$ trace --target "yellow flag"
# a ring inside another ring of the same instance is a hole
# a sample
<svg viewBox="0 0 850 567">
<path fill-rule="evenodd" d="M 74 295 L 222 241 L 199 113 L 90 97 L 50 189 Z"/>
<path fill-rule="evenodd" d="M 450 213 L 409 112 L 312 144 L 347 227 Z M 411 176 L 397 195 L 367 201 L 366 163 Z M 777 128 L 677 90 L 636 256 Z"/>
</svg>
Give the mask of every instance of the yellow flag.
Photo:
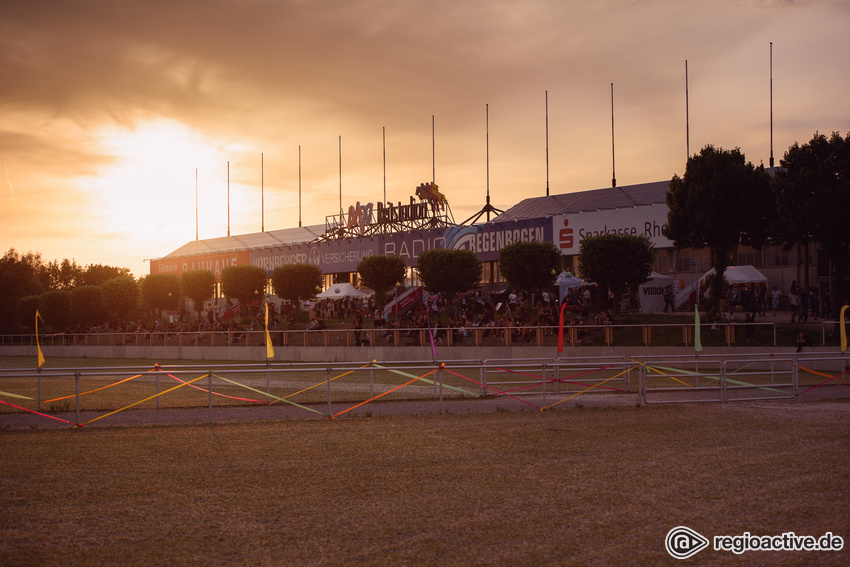
<svg viewBox="0 0 850 567">
<path fill-rule="evenodd" d="M 266 344 L 267 358 L 274 358 L 274 350 L 270 336 L 268 328 L 268 302 L 265 302 L 265 320 L 264 318 L 265 326 L 265 332 Z"/>
<path fill-rule="evenodd" d="M 38 359 L 37 368 L 41 369 L 40 368 L 44 365 L 45 361 L 40 345 L 38 333 L 38 322 L 41 318 L 38 310 L 36 310 L 35 319 L 35 329 L 37 348 Z"/>
<path fill-rule="evenodd" d="M 847 340 L 845 324 L 845 310 L 849 307 L 846 305 L 841 308 L 840 313 L 840 332 L 841 352 L 846 352 L 847 348 Z"/>
</svg>

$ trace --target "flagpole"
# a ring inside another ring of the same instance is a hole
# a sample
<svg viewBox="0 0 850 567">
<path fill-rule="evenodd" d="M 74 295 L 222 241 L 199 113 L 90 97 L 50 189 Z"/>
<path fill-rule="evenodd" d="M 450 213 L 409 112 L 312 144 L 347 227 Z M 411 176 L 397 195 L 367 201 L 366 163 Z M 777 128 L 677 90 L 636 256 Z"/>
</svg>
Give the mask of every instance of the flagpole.
<svg viewBox="0 0 850 567">
<path fill-rule="evenodd" d="M 344 221 L 343 220 L 342 194 L 342 167 L 341 144 L 341 134 L 339 137 L 339 204 L 340 222 Z"/>
<path fill-rule="evenodd" d="M 386 144 L 385 127 L 382 127 L 383 156 L 383 202 L 385 203 L 387 202 L 386 195 Z"/>
<path fill-rule="evenodd" d="M 264 157 L 262 152 L 261 154 L 261 232 L 265 232 L 264 227 Z"/>
<path fill-rule="evenodd" d="M 614 141 L 615 143 L 614 132 L 614 114 L 613 83 L 611 83 L 611 120 L 612 128 L 611 126 L 612 138 L 612 187 L 616 187 L 615 162 L 615 148 Z"/>
<path fill-rule="evenodd" d="M 548 104 L 548 89 L 545 92 L 545 123 L 546 145 L 546 196 L 550 196 L 549 173 L 549 127 Z"/>
<path fill-rule="evenodd" d="M 486 136 L 485 140 L 486 146 L 486 203 L 485 207 L 487 208 L 486 217 L 488 223 L 490 220 L 490 181 L 489 158 L 489 103 L 485 103 L 485 122 Z"/>
<path fill-rule="evenodd" d="M 302 205 L 301 200 L 302 189 L 301 182 L 301 145 L 299 145 L 298 150 L 298 193 L 299 197 L 298 201 L 299 221 L 298 227 L 302 227 L 302 222 L 301 209 Z"/>
<path fill-rule="evenodd" d="M 195 189 L 196 213 L 195 218 L 196 216 L 196 241 L 199 240 L 198 225 L 198 171 L 196 167 L 195 173 L 195 177 L 196 185 Z"/>
<path fill-rule="evenodd" d="M 688 69 L 688 62 L 689 61 L 685 60 L 685 69 L 686 91 L 686 143 L 687 159 L 690 159 L 689 138 L 689 92 Z"/>
<path fill-rule="evenodd" d="M 770 151 L 769 166 L 774 168 L 775 161 L 774 163 L 773 132 L 773 42 L 770 42 Z"/>
</svg>

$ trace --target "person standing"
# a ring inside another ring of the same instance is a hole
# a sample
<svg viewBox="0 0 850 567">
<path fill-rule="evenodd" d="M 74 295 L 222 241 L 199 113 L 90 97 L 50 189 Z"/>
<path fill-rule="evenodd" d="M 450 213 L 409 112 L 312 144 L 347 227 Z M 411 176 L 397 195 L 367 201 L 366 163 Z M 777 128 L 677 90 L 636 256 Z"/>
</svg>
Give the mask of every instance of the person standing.
<svg viewBox="0 0 850 567">
<path fill-rule="evenodd" d="M 796 340 L 797 350 L 796 352 L 800 352 L 804 346 L 811 346 L 811 339 L 800 329 Z"/>
<path fill-rule="evenodd" d="M 776 285 L 774 286 L 771 294 L 771 301 L 773 313 L 775 318 L 780 303 L 781 297 L 781 292 Z"/>
<path fill-rule="evenodd" d="M 791 290 L 789 294 L 789 306 L 791 313 L 791 323 L 795 322 L 795 320 L 798 314 L 798 305 L 799 299 L 798 292 L 797 288 L 792 286 Z"/>
<path fill-rule="evenodd" d="M 666 313 L 668 312 L 668 308 L 671 313 L 675 311 L 673 307 L 673 298 L 672 287 L 668 285 L 665 289 L 663 293 L 664 305 L 665 303 L 663 312 Z"/>
</svg>

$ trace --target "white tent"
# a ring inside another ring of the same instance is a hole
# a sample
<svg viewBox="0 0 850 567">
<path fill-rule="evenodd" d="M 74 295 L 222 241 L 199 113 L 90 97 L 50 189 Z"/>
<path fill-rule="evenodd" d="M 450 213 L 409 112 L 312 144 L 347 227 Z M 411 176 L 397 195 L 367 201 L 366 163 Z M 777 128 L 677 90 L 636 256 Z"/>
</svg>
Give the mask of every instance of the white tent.
<svg viewBox="0 0 850 567">
<path fill-rule="evenodd" d="M 570 272 L 562 271 L 556 280 L 556 284 L 559 288 L 559 300 L 562 302 L 568 290 L 580 288 L 587 283 L 582 279 L 574 276 Z"/>
<path fill-rule="evenodd" d="M 664 303 L 663 294 L 666 286 L 673 284 L 673 278 L 656 272 L 652 272 L 649 280 L 645 283 L 639 286 L 639 299 L 641 312 L 646 313 L 654 313 L 663 312 L 664 308 Z"/>
<path fill-rule="evenodd" d="M 744 265 L 740 266 L 728 266 L 724 274 L 724 278 L 727 283 L 731 285 L 746 283 L 754 283 L 767 282 L 767 278 L 753 266 L 749 265 Z M 676 295 L 675 304 L 677 308 L 687 301 L 692 305 L 696 302 L 698 294 L 702 294 L 705 288 L 705 279 L 710 275 L 715 274 L 715 268 L 711 269 L 683 289 Z"/>
<path fill-rule="evenodd" d="M 343 283 L 341 284 L 335 284 L 316 296 L 318 300 L 325 299 L 334 299 L 355 298 L 363 298 L 371 296 L 374 292 L 364 292 L 359 290 L 350 283 Z"/>
<path fill-rule="evenodd" d="M 724 274 L 724 279 L 731 285 L 743 283 L 752 283 L 767 282 L 767 278 L 752 265 L 744 265 L 740 266 L 728 266 Z M 713 267 L 699 279 L 704 282 L 705 278 L 710 275 L 715 273 Z"/>
</svg>

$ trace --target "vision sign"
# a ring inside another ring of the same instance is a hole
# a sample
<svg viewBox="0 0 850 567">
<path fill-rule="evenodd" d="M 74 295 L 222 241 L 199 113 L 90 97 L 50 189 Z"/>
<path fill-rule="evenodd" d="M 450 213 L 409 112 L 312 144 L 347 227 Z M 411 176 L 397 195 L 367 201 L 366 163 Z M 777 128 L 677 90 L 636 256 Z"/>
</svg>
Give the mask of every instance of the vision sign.
<svg viewBox="0 0 850 567">
<path fill-rule="evenodd" d="M 662 234 L 662 229 L 666 225 L 668 208 L 666 205 L 651 205 L 609 210 L 603 210 L 556 216 L 552 218 L 555 242 L 565 256 L 578 254 L 581 240 L 589 236 L 596 236 L 604 234 L 618 234 L 634 236 L 645 236 L 658 248 L 672 247 L 673 243 Z"/>
</svg>

